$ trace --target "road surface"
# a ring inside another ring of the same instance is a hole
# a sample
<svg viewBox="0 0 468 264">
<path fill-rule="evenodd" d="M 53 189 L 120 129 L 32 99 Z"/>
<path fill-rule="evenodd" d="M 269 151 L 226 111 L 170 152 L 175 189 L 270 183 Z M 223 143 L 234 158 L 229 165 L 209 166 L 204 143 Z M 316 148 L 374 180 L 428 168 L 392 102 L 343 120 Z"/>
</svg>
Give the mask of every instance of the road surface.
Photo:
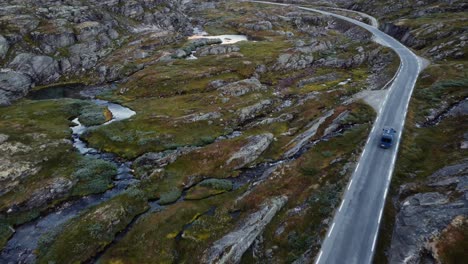
<svg viewBox="0 0 468 264">
<path fill-rule="evenodd" d="M 391 48 L 399 55 L 401 62 L 399 70 L 378 113 L 377 117 L 364 149 L 349 183 L 340 206 L 335 215 L 315 262 L 331 264 L 339 263 L 356 264 L 366 264 L 372 262 L 380 223 L 389 186 L 393 171 L 410 98 L 419 73 L 422 68 L 422 62 L 414 53 L 392 37 L 382 32 L 375 27 L 347 17 L 315 9 L 303 7 L 297 7 L 303 10 L 315 12 L 333 16 L 350 22 L 364 28 L 374 34 L 378 42 Z M 386 126 L 392 127 L 397 130 L 394 146 L 390 149 L 381 149 L 378 145 L 382 130 Z M 254 1 L 259 3 L 278 4 L 266 2 Z"/>
</svg>

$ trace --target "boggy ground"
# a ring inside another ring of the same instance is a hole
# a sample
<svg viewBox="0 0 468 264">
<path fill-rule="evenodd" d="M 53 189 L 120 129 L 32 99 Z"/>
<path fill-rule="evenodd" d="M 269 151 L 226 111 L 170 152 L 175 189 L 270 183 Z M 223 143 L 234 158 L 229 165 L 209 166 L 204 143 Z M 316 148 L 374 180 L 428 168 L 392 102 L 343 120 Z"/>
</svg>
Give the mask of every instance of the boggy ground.
<svg viewBox="0 0 468 264">
<path fill-rule="evenodd" d="M 382 87 L 394 74 L 399 62 L 391 51 L 372 42 L 369 33 L 334 19 L 296 9 L 261 6 L 249 3 L 199 1 L 183 9 L 192 24 L 212 34 L 244 34 L 250 40 L 229 45 L 200 43 L 177 37 L 171 40 L 145 33 L 124 42 L 101 60 L 102 65 L 126 64 L 116 89 L 98 96 L 122 104 L 138 113 L 132 118 L 89 130 L 83 137 L 91 147 L 134 161 L 133 168 L 138 182 L 127 190 L 102 203 L 86 209 L 76 217 L 42 236 L 36 253 L 38 262 L 120 262 L 125 263 L 212 262 L 224 255 L 217 248 L 233 252 L 231 261 L 281 263 L 314 256 L 348 179 L 374 119 L 375 112 L 363 102 L 349 101 L 356 92 Z M 117 172 L 113 164 L 80 156 L 71 145 L 70 119 L 89 120 L 89 125 L 102 123 L 111 118 L 107 109 L 97 107 L 89 101 L 74 99 L 41 100 L 22 99 L 0 109 L 0 147 L 15 153 L 0 157 L 10 163 L 23 164 L 19 176 L 0 178 L 7 188 L 0 193 L 0 247 L 6 243 L 16 227 L 51 211 L 62 202 L 109 189 Z M 147 55 L 127 60 L 126 53 L 135 49 L 148 51 Z M 197 60 L 185 60 L 183 50 L 194 50 Z M 106 79 L 95 72 L 88 75 L 86 81 Z M 234 244 L 225 237 L 234 237 Z M 238 242 L 245 235 L 246 241 Z M 72 75 L 68 80 L 80 77 Z"/>
</svg>

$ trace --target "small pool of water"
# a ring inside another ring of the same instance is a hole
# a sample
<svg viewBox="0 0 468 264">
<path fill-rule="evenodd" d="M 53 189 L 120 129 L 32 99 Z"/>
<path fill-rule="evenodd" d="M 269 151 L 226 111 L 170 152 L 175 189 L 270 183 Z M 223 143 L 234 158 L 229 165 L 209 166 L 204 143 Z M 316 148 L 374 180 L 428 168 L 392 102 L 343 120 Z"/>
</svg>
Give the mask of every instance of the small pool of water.
<svg viewBox="0 0 468 264">
<path fill-rule="evenodd" d="M 219 39 L 223 40 L 221 44 L 231 44 L 236 43 L 242 41 L 248 41 L 247 36 L 243 35 L 228 34 L 224 35 L 219 35 L 211 36 L 206 32 L 202 30 L 199 28 L 195 28 L 192 36 L 188 37 L 189 40 L 206 38 L 209 39 Z"/>
<path fill-rule="evenodd" d="M 33 90 L 28 93 L 27 98 L 33 100 L 41 100 L 54 99 L 67 98 L 84 99 L 85 97 L 81 92 L 83 89 L 84 85 L 80 84 L 71 84 L 67 85 L 59 86 L 54 86 L 41 89 L 37 90 Z"/>
</svg>

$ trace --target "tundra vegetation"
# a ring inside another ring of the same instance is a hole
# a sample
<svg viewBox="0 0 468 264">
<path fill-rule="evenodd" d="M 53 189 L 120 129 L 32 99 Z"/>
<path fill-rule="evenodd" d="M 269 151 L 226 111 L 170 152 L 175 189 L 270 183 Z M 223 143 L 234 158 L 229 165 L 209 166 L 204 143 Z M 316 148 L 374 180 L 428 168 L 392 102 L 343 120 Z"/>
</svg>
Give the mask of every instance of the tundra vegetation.
<svg viewBox="0 0 468 264">
<path fill-rule="evenodd" d="M 50 1 L 7 1 L 0 8 L 0 183 L 0 259 L 8 255 L 15 231 L 76 201 L 111 191 L 114 195 L 80 211 L 72 218 L 42 233 L 33 252 L 34 260 L 41 263 L 111 262 L 122 263 L 215 262 L 227 250 L 234 252 L 230 261 L 280 263 L 314 258 L 375 118 L 374 108 L 353 96 L 359 92 L 382 89 L 398 68 L 399 60 L 391 50 L 373 42 L 369 33 L 348 23 L 292 7 L 277 7 L 237 1 L 109 1 Z M 435 111 L 433 104 L 452 106 L 466 97 L 466 63 L 449 54 L 422 74 L 411 108 L 396 177 L 398 184 L 405 182 L 406 173 L 417 170 L 416 179 L 422 179 L 449 161 L 462 159 L 464 152 L 444 147 L 456 141 L 445 138 L 443 132 L 467 138 L 460 130 L 460 117 L 450 115 L 435 126 L 423 117 Z M 111 110 L 83 96 L 89 93 L 100 99 L 118 103 L 137 112 L 131 118 L 102 125 L 113 118 Z M 71 125 L 75 117 L 88 128 L 80 139 L 100 153 L 82 155 L 73 146 Z M 219 39 L 193 39 L 188 37 L 201 30 L 213 35 L 240 34 L 248 40 L 230 44 L 221 44 Z M 81 96 L 59 96 L 40 98 L 31 95 L 66 85 Z M 119 179 L 124 161 L 131 161 L 132 183 L 123 190 L 119 189 Z M 461 250 L 448 250 L 441 238 L 433 242 L 443 259 L 453 259 Z M 460 236 L 467 225 L 461 220 L 444 230 L 443 236 Z"/>
</svg>

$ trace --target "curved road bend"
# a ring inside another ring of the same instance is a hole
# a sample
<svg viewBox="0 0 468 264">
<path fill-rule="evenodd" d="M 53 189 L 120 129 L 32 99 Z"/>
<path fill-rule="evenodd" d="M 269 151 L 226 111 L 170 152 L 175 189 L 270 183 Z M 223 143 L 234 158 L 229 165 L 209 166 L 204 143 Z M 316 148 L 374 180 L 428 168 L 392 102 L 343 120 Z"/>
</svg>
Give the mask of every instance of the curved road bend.
<svg viewBox="0 0 468 264">
<path fill-rule="evenodd" d="M 333 221 L 323 242 L 321 250 L 316 258 L 316 263 L 329 263 L 366 264 L 372 262 L 378 232 L 386 197 L 394 167 L 409 102 L 418 75 L 422 68 L 419 58 L 410 50 L 398 41 L 374 27 L 350 18 L 320 10 L 303 7 L 299 9 L 330 15 L 357 25 L 369 31 L 377 37 L 379 42 L 391 48 L 399 55 L 401 62 L 400 68 L 377 115 L 377 117 L 355 170 L 347 187 L 341 204 L 334 217 Z M 378 145 L 383 126 L 390 126 L 397 130 L 394 146 L 390 149 L 381 149 Z M 254 1 L 258 3 L 288 5 L 268 2 Z"/>
</svg>

